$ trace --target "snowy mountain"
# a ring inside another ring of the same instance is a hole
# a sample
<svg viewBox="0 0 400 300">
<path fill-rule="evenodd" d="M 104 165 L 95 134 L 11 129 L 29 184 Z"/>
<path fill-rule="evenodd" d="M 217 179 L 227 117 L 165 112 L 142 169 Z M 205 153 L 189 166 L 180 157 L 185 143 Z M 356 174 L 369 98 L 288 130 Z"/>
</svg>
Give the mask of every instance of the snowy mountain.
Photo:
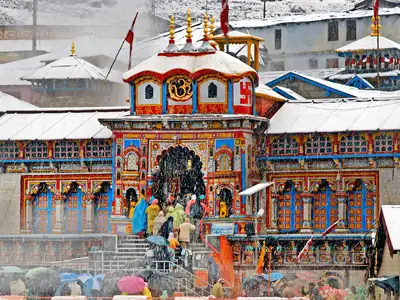
<svg viewBox="0 0 400 300">
<path fill-rule="evenodd" d="M 38 0 L 38 23 L 44 25 L 106 25 L 130 23 L 135 12 L 151 12 L 153 6 L 157 15 L 167 18 L 170 14 L 174 14 L 178 22 L 182 23 L 186 18 L 186 12 L 189 7 L 192 11 L 193 20 L 199 20 L 206 9 L 212 15 L 219 16 L 221 5 L 221 0 Z M 329 12 L 342 12 L 353 8 L 357 0 L 266 0 L 266 17 L 271 18 L 287 15 Z M 32 0 L 0 0 L 0 21 L 1 25 L 18 24 L 32 24 Z M 261 0 L 230 0 L 230 20 L 257 19 L 263 18 L 263 4 Z"/>
</svg>

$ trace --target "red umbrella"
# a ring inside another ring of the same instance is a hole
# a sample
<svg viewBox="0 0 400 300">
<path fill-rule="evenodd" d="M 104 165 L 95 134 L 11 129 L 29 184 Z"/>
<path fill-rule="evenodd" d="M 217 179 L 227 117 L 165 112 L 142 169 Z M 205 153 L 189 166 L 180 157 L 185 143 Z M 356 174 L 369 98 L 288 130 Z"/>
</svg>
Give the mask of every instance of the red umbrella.
<svg viewBox="0 0 400 300">
<path fill-rule="evenodd" d="M 313 272 L 309 271 L 304 271 L 296 273 L 296 276 L 300 279 L 308 282 L 312 282 L 316 283 L 320 281 L 319 277 Z"/>
<path fill-rule="evenodd" d="M 129 294 L 132 295 L 139 293 L 141 293 L 144 288 L 145 288 L 146 284 L 143 278 L 134 276 L 125 276 L 118 281 L 118 287 L 121 292 L 124 293 L 124 292 Z"/>
</svg>

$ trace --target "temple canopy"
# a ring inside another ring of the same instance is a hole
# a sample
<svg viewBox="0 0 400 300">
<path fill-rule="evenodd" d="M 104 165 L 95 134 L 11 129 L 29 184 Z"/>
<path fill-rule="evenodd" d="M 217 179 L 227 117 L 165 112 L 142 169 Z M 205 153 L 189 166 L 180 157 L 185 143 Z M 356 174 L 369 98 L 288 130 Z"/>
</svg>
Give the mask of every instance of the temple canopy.
<svg viewBox="0 0 400 300">
<path fill-rule="evenodd" d="M 359 52 L 371 51 L 378 50 L 377 39 L 378 38 L 375 36 L 370 35 L 363 38 L 342 47 L 337 49 L 336 52 L 340 53 Z M 397 43 L 393 41 L 382 36 L 380 36 L 379 39 L 379 50 L 383 50 L 396 49 L 400 50 L 400 44 Z"/>
</svg>

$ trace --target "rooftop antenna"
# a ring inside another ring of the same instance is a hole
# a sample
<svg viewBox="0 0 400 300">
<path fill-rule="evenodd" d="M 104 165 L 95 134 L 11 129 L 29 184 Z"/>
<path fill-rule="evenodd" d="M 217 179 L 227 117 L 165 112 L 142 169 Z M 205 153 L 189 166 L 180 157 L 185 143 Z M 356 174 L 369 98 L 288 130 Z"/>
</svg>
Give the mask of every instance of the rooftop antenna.
<svg viewBox="0 0 400 300">
<path fill-rule="evenodd" d="M 36 55 L 37 47 L 37 10 L 38 0 L 33 0 L 33 7 L 32 5 L 33 11 L 33 18 L 32 37 L 32 51 L 34 56 Z"/>
</svg>

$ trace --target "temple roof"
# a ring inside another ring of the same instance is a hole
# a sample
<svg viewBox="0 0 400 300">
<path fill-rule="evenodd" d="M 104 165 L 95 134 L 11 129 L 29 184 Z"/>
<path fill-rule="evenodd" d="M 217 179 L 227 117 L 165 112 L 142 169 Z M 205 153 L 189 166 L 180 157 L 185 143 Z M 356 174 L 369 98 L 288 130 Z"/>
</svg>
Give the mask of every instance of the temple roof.
<svg viewBox="0 0 400 300">
<path fill-rule="evenodd" d="M 252 74 L 258 79 L 257 72 L 251 67 L 232 56 L 221 51 L 213 51 L 212 52 L 174 53 L 161 53 L 150 58 L 135 67 L 124 74 L 123 78 L 125 82 L 129 82 L 141 76 L 148 75 L 152 75 L 157 77 L 162 80 L 171 75 L 174 71 L 178 74 L 184 74 L 189 76 L 194 79 L 205 74 L 204 71 L 208 73 L 214 72 L 219 73 L 228 78 L 236 78 L 241 77 L 245 74 Z"/>
<path fill-rule="evenodd" d="M 397 93 L 398 98 L 391 100 L 336 100 L 302 101 L 296 100 L 287 102 L 283 106 L 270 120 L 270 126 L 267 131 L 268 134 L 300 133 L 331 132 L 362 131 L 393 130 L 400 130 L 400 106 L 399 93 Z M 385 93 L 381 92 L 383 97 Z"/>
<path fill-rule="evenodd" d="M 0 111 L 14 110 L 23 109 L 33 109 L 37 108 L 36 106 L 29 103 L 16 98 L 10 95 L 0 92 Z"/>
<path fill-rule="evenodd" d="M 128 113 L 129 109 L 125 107 L 115 108 L 89 108 L 71 109 L 67 108 L 63 109 L 33 109 L 21 111 L 8 111 L 0 117 L 0 140 L 50 140 L 73 139 L 106 139 L 111 138 L 112 132 L 98 121 L 99 118 L 116 118 L 124 115 Z"/>
<path fill-rule="evenodd" d="M 70 56 L 59 59 L 36 70 L 30 74 L 22 77 L 23 80 L 33 81 L 36 80 L 50 80 L 55 79 L 62 80 L 73 79 L 96 80 L 105 80 L 106 74 L 102 70 L 79 57 L 75 55 L 70 55 Z"/>
<path fill-rule="evenodd" d="M 370 35 L 349 44 L 340 48 L 336 49 L 336 52 L 342 53 L 345 52 L 362 52 L 370 50 L 376 50 L 378 49 L 377 42 L 377 37 L 375 36 Z M 394 49 L 399 49 L 400 51 L 400 44 L 397 43 L 393 41 L 382 36 L 380 36 L 379 39 L 379 49 L 381 50 Z"/>
</svg>

